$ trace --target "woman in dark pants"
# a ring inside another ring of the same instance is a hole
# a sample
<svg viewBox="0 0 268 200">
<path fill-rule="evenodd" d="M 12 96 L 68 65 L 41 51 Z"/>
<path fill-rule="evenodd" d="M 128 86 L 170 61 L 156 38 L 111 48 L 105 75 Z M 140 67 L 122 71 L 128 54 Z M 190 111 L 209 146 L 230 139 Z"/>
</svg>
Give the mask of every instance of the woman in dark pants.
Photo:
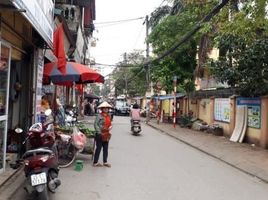
<svg viewBox="0 0 268 200">
<path fill-rule="evenodd" d="M 94 125 L 96 132 L 96 138 L 95 136 L 96 144 L 96 149 L 94 155 L 94 157 L 93 166 L 98 167 L 98 166 L 102 166 L 111 167 L 111 166 L 107 161 L 108 155 L 108 151 L 109 141 L 111 137 L 111 135 L 110 131 L 112 127 L 111 122 L 111 118 L 108 112 L 109 112 L 109 110 L 112 106 L 106 102 L 104 102 L 97 107 L 100 109 L 101 109 L 101 113 L 99 113 L 96 117 L 94 124 Z M 103 166 L 102 164 L 98 162 L 101 149 L 103 149 Z"/>
</svg>

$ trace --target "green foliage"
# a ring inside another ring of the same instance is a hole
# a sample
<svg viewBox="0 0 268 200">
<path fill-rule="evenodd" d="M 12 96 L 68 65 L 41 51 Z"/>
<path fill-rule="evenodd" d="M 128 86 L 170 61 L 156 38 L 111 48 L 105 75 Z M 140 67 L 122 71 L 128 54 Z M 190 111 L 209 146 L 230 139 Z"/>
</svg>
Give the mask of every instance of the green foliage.
<svg viewBox="0 0 268 200">
<path fill-rule="evenodd" d="M 244 38 L 237 38 L 233 36 L 232 37 L 222 38 L 222 42 L 225 41 L 225 47 L 227 48 L 228 52 L 227 56 L 222 57 L 217 61 L 212 63 L 214 75 L 218 80 L 222 82 L 226 82 L 232 86 L 239 86 L 241 91 L 241 95 L 246 96 L 257 96 L 264 95 L 268 94 L 268 54 L 267 56 L 268 48 L 268 38 L 260 39 L 253 42 L 252 44 L 246 45 Z"/>
<path fill-rule="evenodd" d="M 186 43 L 182 45 L 178 48 L 170 55 L 164 58 L 158 63 L 153 63 L 152 72 L 152 77 L 153 81 L 160 81 L 164 88 L 167 92 L 171 92 L 173 89 L 173 85 L 172 83 L 174 75 L 178 77 L 178 84 L 183 91 L 187 91 L 186 90 L 185 80 L 193 80 L 193 73 L 196 66 L 197 43 L 197 39 L 199 36 L 198 34 L 196 38 L 195 36 Z M 184 4 L 183 10 L 180 3 L 180 9 L 177 9 L 179 13 L 174 13 L 162 19 L 158 25 L 154 26 L 152 31 L 149 37 L 149 42 L 152 44 L 154 53 L 155 55 L 160 56 L 168 50 L 186 34 L 193 28 L 196 23 L 201 17 L 201 13 L 206 11 L 206 9 L 202 10 L 197 8 L 193 5 Z M 211 29 L 208 24 L 206 29 Z M 206 6 L 202 6 L 202 8 L 206 8 Z"/>
<path fill-rule="evenodd" d="M 115 85 L 116 95 L 123 94 L 127 93 L 128 96 L 142 96 L 144 95 L 147 88 L 146 78 L 145 71 L 140 71 L 143 67 L 142 63 L 144 62 L 145 58 L 142 54 L 142 52 L 136 51 L 134 51 L 126 56 L 126 60 L 123 62 L 119 63 L 117 67 L 114 71 L 113 73 L 113 77 L 115 81 Z"/>
<path fill-rule="evenodd" d="M 211 47 L 218 47 L 220 50 L 220 57 L 218 61 L 211 62 L 211 71 L 218 80 L 222 82 L 226 82 L 233 87 L 239 87 L 243 96 L 255 96 L 268 94 L 267 87 L 268 72 L 267 65 L 267 45 L 268 31 L 267 8 L 267 0 L 256 0 L 238 1 L 234 0 L 229 2 L 229 6 L 225 6 L 211 21 L 203 25 L 199 32 L 186 43 L 182 45 L 171 54 L 165 57 L 156 63 L 153 63 L 151 68 L 152 78 L 153 82 L 160 81 L 163 88 L 169 92 L 173 90 L 173 86 L 172 81 L 174 76 L 178 76 L 178 88 L 183 91 L 188 92 L 194 89 L 193 72 L 197 65 L 196 61 L 197 45 L 199 45 L 203 57 L 200 56 L 199 63 L 204 64 L 206 59 L 206 52 Z M 216 0 L 189 1 L 187 0 L 172 0 L 173 4 L 171 7 L 159 8 L 152 14 L 150 19 L 152 30 L 148 40 L 152 45 L 155 56 L 160 56 L 164 54 L 186 34 L 193 28 L 195 24 L 203 18 L 220 1 Z M 208 45 L 202 46 L 203 37 L 206 36 L 206 41 Z M 242 6 L 237 3 L 243 2 Z M 202 63 L 200 58 L 204 59 Z M 212 37 L 212 42 L 209 41 Z"/>
<path fill-rule="evenodd" d="M 159 24 L 162 19 L 168 15 L 171 11 L 171 7 L 167 6 L 162 6 L 164 7 L 159 7 L 154 11 L 151 13 L 151 16 L 149 20 L 149 24 L 151 28 L 153 28 L 158 24 Z"/>
<path fill-rule="evenodd" d="M 77 125 L 77 126 L 81 132 L 85 134 L 87 138 L 91 138 L 95 137 L 95 132 L 96 132 L 94 128 L 90 128 L 85 125 L 86 124 L 81 123 Z"/>
<path fill-rule="evenodd" d="M 100 86 L 96 84 L 90 84 L 90 89 L 91 87 L 92 92 L 98 96 L 101 96 L 101 93 Z"/>
<path fill-rule="evenodd" d="M 222 13 L 216 21 L 218 30 L 214 42 L 220 50 L 220 58 L 217 62 L 212 62 L 212 71 L 214 75 L 219 81 L 228 83 L 231 87 L 239 87 L 243 96 L 256 96 L 268 94 L 267 75 L 267 53 L 268 49 L 267 44 L 268 33 L 267 31 L 268 23 L 265 12 L 265 0 L 256 0 L 254 4 L 252 0 L 244 2 L 243 7 L 237 12 L 233 12 L 231 16 L 232 20 L 228 20 L 228 14 L 227 9 Z"/>
</svg>

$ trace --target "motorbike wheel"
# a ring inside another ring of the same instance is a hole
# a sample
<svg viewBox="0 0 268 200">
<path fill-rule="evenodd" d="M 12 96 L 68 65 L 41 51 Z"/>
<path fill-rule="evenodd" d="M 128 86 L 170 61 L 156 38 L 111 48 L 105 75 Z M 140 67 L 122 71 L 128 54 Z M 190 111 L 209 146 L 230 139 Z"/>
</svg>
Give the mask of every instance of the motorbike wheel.
<svg viewBox="0 0 268 200">
<path fill-rule="evenodd" d="M 57 144 L 58 154 L 58 158 L 59 166 L 60 168 L 64 168 L 69 166 L 74 162 L 76 155 L 77 151 L 75 147 L 69 142 L 70 143 L 67 143 L 63 141 L 59 141 Z"/>
<path fill-rule="evenodd" d="M 39 200 L 49 200 L 48 194 L 48 190 L 46 186 L 43 191 L 39 193 L 37 191 L 36 194 L 36 198 L 34 199 Z"/>
</svg>

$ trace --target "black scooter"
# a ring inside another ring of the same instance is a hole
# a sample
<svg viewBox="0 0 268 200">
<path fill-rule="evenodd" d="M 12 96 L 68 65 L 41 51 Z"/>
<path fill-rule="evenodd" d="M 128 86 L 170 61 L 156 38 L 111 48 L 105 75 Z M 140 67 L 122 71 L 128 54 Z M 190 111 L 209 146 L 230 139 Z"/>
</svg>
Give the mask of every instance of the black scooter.
<svg viewBox="0 0 268 200">
<path fill-rule="evenodd" d="M 141 127 L 140 120 L 132 120 L 131 125 L 131 130 L 133 134 L 134 135 L 139 135 L 141 131 Z"/>
</svg>

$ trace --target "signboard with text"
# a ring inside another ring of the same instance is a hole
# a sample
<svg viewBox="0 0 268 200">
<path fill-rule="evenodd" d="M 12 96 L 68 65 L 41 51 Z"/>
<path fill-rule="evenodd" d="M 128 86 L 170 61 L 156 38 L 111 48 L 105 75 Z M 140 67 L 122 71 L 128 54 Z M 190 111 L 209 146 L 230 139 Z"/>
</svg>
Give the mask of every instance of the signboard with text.
<svg viewBox="0 0 268 200">
<path fill-rule="evenodd" d="M 41 121 L 38 118 L 39 115 L 40 117 L 41 109 L 42 91 L 42 83 L 43 77 L 44 59 L 44 55 L 42 49 L 38 49 L 37 66 L 36 84 L 36 93 L 35 97 L 36 107 L 36 121 Z"/>
<path fill-rule="evenodd" d="M 28 19 L 28 20 L 36 30 L 38 32 L 51 48 L 53 47 L 53 12 L 54 4 L 52 0 L 13 0 L 12 2 L 17 9 L 21 9 L 26 11 L 21 13 Z"/>
<path fill-rule="evenodd" d="M 214 119 L 217 121 L 230 122 L 230 102 L 229 98 L 217 98 L 215 99 L 214 110 Z"/>
<path fill-rule="evenodd" d="M 259 98 L 237 98 L 237 106 L 246 105 L 248 109 L 248 126 L 253 128 L 257 128 L 260 129 L 261 127 L 261 99 Z"/>
</svg>

